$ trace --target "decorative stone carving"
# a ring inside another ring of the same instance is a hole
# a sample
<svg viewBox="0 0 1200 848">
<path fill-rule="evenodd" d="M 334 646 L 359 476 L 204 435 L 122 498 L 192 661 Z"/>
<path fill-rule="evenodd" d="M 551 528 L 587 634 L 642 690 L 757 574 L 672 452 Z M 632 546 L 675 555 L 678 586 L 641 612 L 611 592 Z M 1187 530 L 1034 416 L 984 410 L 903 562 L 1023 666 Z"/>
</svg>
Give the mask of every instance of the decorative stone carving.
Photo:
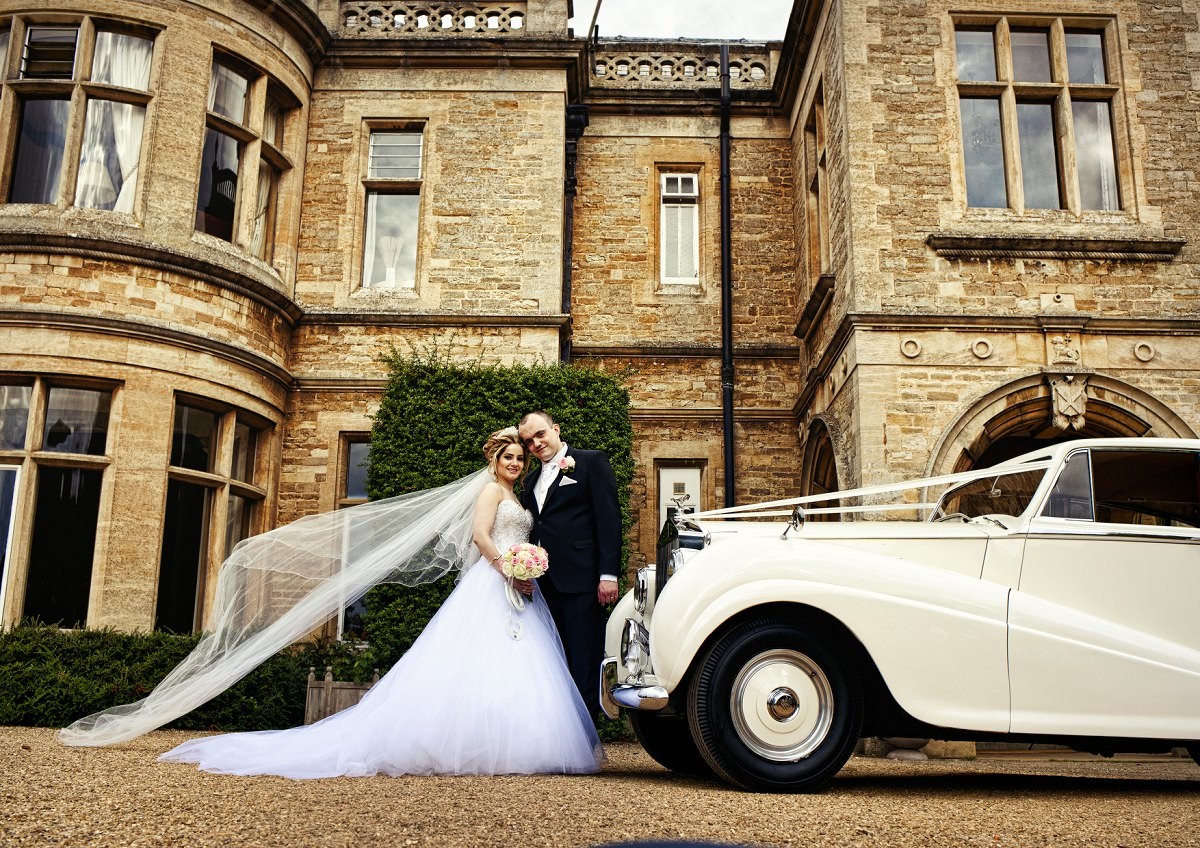
<svg viewBox="0 0 1200 848">
<path fill-rule="evenodd" d="M 993 349 L 992 343 L 985 339 L 979 339 L 973 343 L 971 349 L 972 353 L 979 359 L 983 360 L 988 358 L 992 355 Z"/>
<path fill-rule="evenodd" d="M 357 0 L 344 0 L 338 5 L 343 37 L 404 37 L 524 35 L 527 7 L 525 0 L 514 0 L 505 3 L 451 4 L 440 5 L 405 2 L 361 2 Z"/>
<path fill-rule="evenodd" d="M 1080 352 L 1072 342 L 1070 333 L 1052 336 L 1050 340 L 1053 354 L 1050 364 L 1057 365 L 1078 365 L 1080 361 Z"/>
<path fill-rule="evenodd" d="M 1047 375 L 1052 395 L 1052 414 L 1051 418 L 1053 426 L 1061 430 L 1081 430 L 1085 424 L 1087 393 L 1087 375 L 1066 373 Z"/>
<path fill-rule="evenodd" d="M 1133 345 L 1133 353 L 1136 359 L 1142 362 L 1150 362 L 1156 355 L 1156 350 L 1149 342 L 1138 342 Z"/>
<path fill-rule="evenodd" d="M 922 344 L 916 339 L 912 337 L 902 340 L 900 347 L 901 353 L 907 358 L 914 359 L 920 355 L 922 351 Z"/>
</svg>

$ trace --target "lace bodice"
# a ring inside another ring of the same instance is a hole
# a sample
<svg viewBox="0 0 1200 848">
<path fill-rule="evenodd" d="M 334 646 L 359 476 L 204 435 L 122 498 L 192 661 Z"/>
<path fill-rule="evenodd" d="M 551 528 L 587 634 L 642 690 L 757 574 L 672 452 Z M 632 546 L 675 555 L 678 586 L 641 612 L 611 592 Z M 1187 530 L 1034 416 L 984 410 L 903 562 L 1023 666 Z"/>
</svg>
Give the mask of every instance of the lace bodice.
<svg viewBox="0 0 1200 848">
<path fill-rule="evenodd" d="M 503 551 L 513 544 L 527 542 L 533 522 L 532 514 L 517 502 L 505 499 L 498 504 L 496 515 L 490 535 L 499 550 Z"/>
</svg>

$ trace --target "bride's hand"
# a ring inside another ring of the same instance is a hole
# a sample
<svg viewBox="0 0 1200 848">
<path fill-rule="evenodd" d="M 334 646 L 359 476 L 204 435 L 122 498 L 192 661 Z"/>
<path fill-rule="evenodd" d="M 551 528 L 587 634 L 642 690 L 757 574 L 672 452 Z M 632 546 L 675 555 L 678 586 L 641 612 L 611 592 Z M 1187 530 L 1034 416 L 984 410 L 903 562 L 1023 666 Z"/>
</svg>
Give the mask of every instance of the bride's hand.
<svg viewBox="0 0 1200 848">
<path fill-rule="evenodd" d="M 527 596 L 532 597 L 533 593 L 533 580 L 514 580 L 513 583 L 515 589 L 522 594 Z"/>
</svg>

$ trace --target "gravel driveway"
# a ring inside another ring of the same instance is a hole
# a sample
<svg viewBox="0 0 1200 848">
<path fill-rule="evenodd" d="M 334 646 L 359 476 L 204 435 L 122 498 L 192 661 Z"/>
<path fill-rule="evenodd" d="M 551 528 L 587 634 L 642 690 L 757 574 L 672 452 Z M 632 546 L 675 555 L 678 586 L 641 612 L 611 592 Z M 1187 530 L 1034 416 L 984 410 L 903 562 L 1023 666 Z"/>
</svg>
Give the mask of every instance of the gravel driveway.
<svg viewBox="0 0 1200 848">
<path fill-rule="evenodd" d="M 1006 757 L 968 761 L 905 762 L 854 757 L 824 794 L 801 796 L 758 795 L 735 791 L 719 783 L 678 777 L 660 768 L 633 743 L 608 745 L 609 763 L 600 775 L 589 777 L 477 777 L 332 779 L 300 782 L 270 777 L 230 777 L 199 773 L 193 766 L 155 763 L 155 756 L 195 734 L 164 730 L 106 750 L 62 747 L 47 729 L 0 727 L 0 843 L 4 846 L 327 846 L 584 846 L 644 839 L 680 839 L 782 846 L 1200 846 L 1200 766 L 1179 758 L 1058 759 Z"/>
</svg>

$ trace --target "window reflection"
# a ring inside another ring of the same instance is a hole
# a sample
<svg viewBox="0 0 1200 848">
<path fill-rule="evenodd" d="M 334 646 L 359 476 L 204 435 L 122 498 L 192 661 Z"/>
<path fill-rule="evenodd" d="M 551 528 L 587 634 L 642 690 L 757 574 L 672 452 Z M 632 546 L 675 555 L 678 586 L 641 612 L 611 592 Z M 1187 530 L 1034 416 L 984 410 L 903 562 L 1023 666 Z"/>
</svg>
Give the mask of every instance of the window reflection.
<svg viewBox="0 0 1200 848">
<path fill-rule="evenodd" d="M 170 462 L 172 466 L 207 472 L 212 470 L 212 461 L 218 417 L 212 412 L 180 404 L 175 409 Z"/>
<path fill-rule="evenodd" d="M 1065 33 L 1065 40 L 1067 52 L 1068 74 L 1069 81 L 1074 84 L 1103 84 L 1107 82 L 1102 36 L 1098 33 Z"/>
<path fill-rule="evenodd" d="M 957 76 L 960 81 L 996 81 L 996 65 L 993 33 L 989 30 L 967 30 L 956 31 Z"/>
<path fill-rule="evenodd" d="M 102 470 L 42 466 L 38 468 L 35 517 L 30 542 L 29 564 L 23 611 L 23 616 L 37 619 L 44 623 L 72 627 L 86 625 L 101 493 Z"/>
<path fill-rule="evenodd" d="M 1076 150 L 1076 162 L 1082 206 L 1086 209 L 1115 210 L 1120 208 L 1120 198 L 1117 181 L 1110 106 L 1108 102 L 1073 101 L 1072 105 Z"/>
<path fill-rule="evenodd" d="M 256 440 L 256 435 L 249 425 L 239 420 L 235 425 L 231 474 L 231 478 L 241 482 L 251 482 L 254 468 Z"/>
<path fill-rule="evenodd" d="M 1013 76 L 1014 80 L 1026 82 L 1048 82 L 1052 80 L 1051 72 L 1048 33 L 1044 31 L 1025 31 L 1017 30 L 1010 33 L 1010 39 L 1012 47 Z"/>
<path fill-rule="evenodd" d="M 960 103 L 968 200 L 970 207 L 1004 207 L 1008 205 L 1004 170 L 1004 157 L 1002 145 L 999 99 L 963 98 Z"/>
<path fill-rule="evenodd" d="M 1060 207 L 1057 154 L 1052 105 L 1047 103 L 1018 103 L 1017 108 L 1018 131 L 1025 203 L 1026 208 L 1052 209 Z"/>
<path fill-rule="evenodd" d="M 212 75 L 210 79 L 208 106 L 209 111 L 222 116 L 238 124 L 244 123 L 247 95 L 249 88 L 249 81 L 247 77 L 215 61 L 212 66 Z"/>
<path fill-rule="evenodd" d="M 21 116 L 9 202 L 16 203 L 53 204 L 57 202 L 65 145 L 67 124 L 71 101 L 64 99 L 30 99 L 21 103 Z"/>
<path fill-rule="evenodd" d="M 210 128 L 206 130 L 202 156 L 196 214 L 196 230 L 229 241 L 233 239 L 236 205 L 238 174 L 241 156 L 240 144 L 230 136 Z"/>
<path fill-rule="evenodd" d="M 31 386 L 5 385 L 0 387 L 0 450 L 21 450 L 25 447 L 30 401 L 32 390 Z"/>
<path fill-rule="evenodd" d="M 81 454 L 100 455 L 105 454 L 110 404 L 109 392 L 73 388 L 53 387 L 49 390 L 42 449 L 46 451 Z"/>
</svg>

